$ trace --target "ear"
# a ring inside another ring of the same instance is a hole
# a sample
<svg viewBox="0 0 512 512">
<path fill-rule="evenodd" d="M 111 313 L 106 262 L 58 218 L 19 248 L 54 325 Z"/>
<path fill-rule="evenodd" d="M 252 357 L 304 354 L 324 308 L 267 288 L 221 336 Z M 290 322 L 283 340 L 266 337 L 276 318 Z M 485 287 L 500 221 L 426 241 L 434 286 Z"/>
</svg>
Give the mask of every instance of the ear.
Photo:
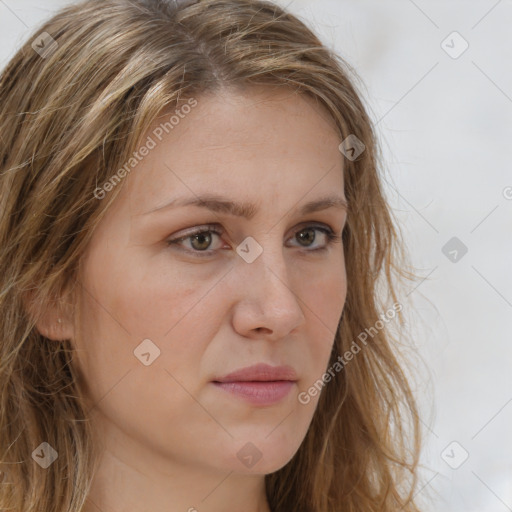
<svg viewBox="0 0 512 512">
<path fill-rule="evenodd" d="M 52 340 L 59 341 L 74 338 L 74 325 L 71 304 L 67 303 L 61 299 L 54 299 L 44 304 L 37 304 L 35 300 L 35 294 L 32 290 L 24 294 L 24 301 L 27 312 L 34 321 L 38 332 L 45 337 Z"/>
</svg>

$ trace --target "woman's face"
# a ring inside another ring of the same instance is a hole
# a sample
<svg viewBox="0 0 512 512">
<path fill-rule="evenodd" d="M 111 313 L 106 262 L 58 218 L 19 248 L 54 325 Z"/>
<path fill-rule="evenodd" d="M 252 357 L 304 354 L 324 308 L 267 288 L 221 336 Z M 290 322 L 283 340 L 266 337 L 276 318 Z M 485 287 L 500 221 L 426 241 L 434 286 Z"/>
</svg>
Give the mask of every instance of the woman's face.
<svg viewBox="0 0 512 512">
<path fill-rule="evenodd" d="M 289 91 L 253 88 L 243 93 L 226 92 L 197 97 L 195 106 L 181 110 L 178 124 L 158 129 L 174 112 L 168 113 L 155 121 L 143 140 L 150 151 L 141 150 L 130 165 L 122 191 L 96 229 L 83 261 L 80 277 L 82 323 L 73 335 L 81 373 L 87 384 L 95 421 L 108 449 L 140 467 L 199 467 L 203 470 L 263 474 L 275 471 L 290 461 L 304 439 L 319 398 L 317 394 L 306 405 L 297 398 L 320 378 L 326 369 L 346 296 L 346 277 L 342 242 L 329 244 L 325 229 L 340 236 L 346 219 L 344 207 L 334 206 L 303 212 L 306 205 L 332 196 L 344 200 L 343 161 L 338 148 L 340 140 L 325 111 L 310 100 Z M 281 366 L 274 372 L 259 371 L 228 375 L 255 365 Z M 210 199 L 202 205 L 178 205 L 205 196 Z"/>
</svg>

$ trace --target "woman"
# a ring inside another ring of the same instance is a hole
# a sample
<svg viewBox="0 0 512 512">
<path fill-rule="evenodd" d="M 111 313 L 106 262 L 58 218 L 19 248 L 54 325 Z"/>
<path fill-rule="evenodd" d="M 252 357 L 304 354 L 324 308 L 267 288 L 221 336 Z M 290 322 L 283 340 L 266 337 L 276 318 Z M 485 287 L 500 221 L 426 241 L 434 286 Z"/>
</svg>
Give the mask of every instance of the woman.
<svg viewBox="0 0 512 512">
<path fill-rule="evenodd" d="M 402 320 L 392 274 L 407 275 L 398 260 L 398 236 L 379 179 L 377 145 L 369 118 L 341 59 L 328 51 L 302 22 L 273 4 L 257 0 L 217 0 L 190 2 L 146 0 L 88 0 L 64 9 L 42 26 L 11 60 L 0 79 L 2 293 L 1 394 L 2 469 L 1 508 L 23 511 L 236 511 L 258 512 L 417 511 L 413 499 L 420 438 L 415 405 L 392 343 L 388 324 Z M 376 286 L 381 276 L 388 286 L 388 300 L 380 302 Z"/>
</svg>

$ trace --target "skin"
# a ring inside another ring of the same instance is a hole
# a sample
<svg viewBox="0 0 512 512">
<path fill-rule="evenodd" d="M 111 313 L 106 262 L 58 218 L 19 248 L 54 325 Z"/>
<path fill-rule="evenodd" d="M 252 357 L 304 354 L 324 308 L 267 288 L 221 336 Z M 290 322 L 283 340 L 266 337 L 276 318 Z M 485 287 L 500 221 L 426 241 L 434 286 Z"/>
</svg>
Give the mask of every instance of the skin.
<svg viewBox="0 0 512 512">
<path fill-rule="evenodd" d="M 329 245 L 321 230 L 301 245 L 298 234 L 312 226 L 329 227 L 340 236 L 346 220 L 346 211 L 335 207 L 300 216 L 297 209 L 305 203 L 334 193 L 344 199 L 343 160 L 338 148 L 341 140 L 326 111 L 312 100 L 289 91 L 254 86 L 243 91 L 226 90 L 197 98 L 198 104 L 125 178 L 121 192 L 98 226 L 80 267 L 81 323 L 75 326 L 69 314 L 61 311 L 60 337 L 70 338 L 77 351 L 76 363 L 87 385 L 91 417 L 103 454 L 84 512 L 195 512 L 270 512 L 265 495 L 264 476 L 284 466 L 297 451 L 306 434 L 318 402 L 319 395 L 303 406 L 296 396 L 320 379 L 327 367 L 337 326 L 345 303 L 347 282 L 342 242 Z M 293 366 L 299 378 L 289 394 L 277 404 L 257 407 L 212 385 L 213 378 L 259 362 Z M 252 220 L 190 206 L 144 214 L 179 196 L 192 197 L 207 192 L 259 206 Z M 186 229 L 217 223 L 222 235 L 211 234 L 211 241 L 184 240 L 180 247 L 166 245 L 166 239 L 182 237 Z M 160 350 L 160 356 L 146 367 L 133 353 L 144 339 L 150 339 Z M 251 264 L 238 255 L 235 248 L 250 235 L 264 250 Z M 262 456 L 250 469 L 239 460 L 236 453 L 250 441 Z M 216 252 L 205 259 L 183 251 L 198 251 L 205 247 Z M 147 135 L 170 115 L 155 120 Z M 328 250 L 315 253 L 310 249 L 328 245 Z"/>
</svg>

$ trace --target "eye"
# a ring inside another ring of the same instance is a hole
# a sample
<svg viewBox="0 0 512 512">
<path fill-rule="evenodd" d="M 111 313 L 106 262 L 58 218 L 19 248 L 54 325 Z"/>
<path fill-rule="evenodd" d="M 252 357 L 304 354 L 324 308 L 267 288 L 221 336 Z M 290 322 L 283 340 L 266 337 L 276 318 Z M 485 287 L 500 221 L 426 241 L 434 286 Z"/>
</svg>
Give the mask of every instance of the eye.
<svg viewBox="0 0 512 512">
<path fill-rule="evenodd" d="M 211 254 L 215 252 L 214 250 L 207 250 L 212 242 L 213 235 L 220 237 L 224 232 L 214 225 L 209 225 L 207 226 L 203 226 L 190 232 L 184 236 L 174 239 L 169 239 L 165 242 L 170 246 L 177 246 L 178 249 L 200 257 L 213 255 Z M 189 248 L 184 248 L 180 247 L 184 241 L 190 242 Z"/>
<path fill-rule="evenodd" d="M 175 246 L 179 249 L 198 257 L 205 257 L 212 256 L 217 250 L 208 248 L 212 245 L 213 236 L 221 237 L 224 231 L 215 225 L 200 226 L 184 236 L 177 238 L 165 240 L 168 246 Z M 318 252 L 327 250 L 332 245 L 341 241 L 341 235 L 336 234 L 331 228 L 325 225 L 319 226 L 312 225 L 303 227 L 296 232 L 294 237 L 298 242 L 300 247 L 306 248 L 306 252 Z M 325 242 L 318 247 L 313 247 L 317 239 L 317 232 L 324 236 Z M 189 242 L 189 248 L 184 248 L 180 246 L 185 242 Z M 309 247 L 315 248 L 311 249 Z"/>
<path fill-rule="evenodd" d="M 295 236 L 301 246 L 310 247 L 312 243 L 316 241 L 317 237 L 315 232 L 319 232 L 324 235 L 326 242 L 325 244 L 318 247 L 309 251 L 309 252 L 316 251 L 320 251 L 328 249 L 331 245 L 337 242 L 341 241 L 341 236 L 334 233 L 332 229 L 328 227 L 318 226 L 307 226 L 298 231 Z"/>
</svg>

